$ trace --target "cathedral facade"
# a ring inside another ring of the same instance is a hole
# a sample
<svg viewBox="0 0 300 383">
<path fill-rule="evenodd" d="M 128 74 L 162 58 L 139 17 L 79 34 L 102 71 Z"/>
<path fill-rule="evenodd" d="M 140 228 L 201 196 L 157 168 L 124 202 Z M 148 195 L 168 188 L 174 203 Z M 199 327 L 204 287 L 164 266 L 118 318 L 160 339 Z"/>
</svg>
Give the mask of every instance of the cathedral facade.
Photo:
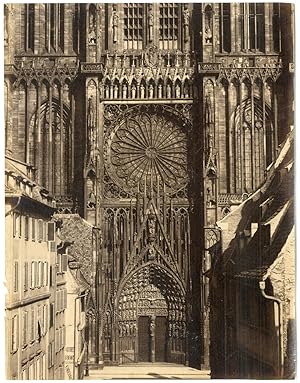
<svg viewBox="0 0 300 383">
<path fill-rule="evenodd" d="M 209 328 L 208 324 L 209 294 L 206 273 L 211 267 L 213 255 L 207 249 L 220 239 L 214 224 L 264 183 L 266 169 L 276 157 L 279 146 L 292 123 L 292 50 L 291 46 L 292 26 L 291 5 L 276 3 L 194 3 L 34 4 L 5 4 L 5 84 L 5 136 L 6 154 L 33 167 L 36 181 L 47 189 L 56 199 L 58 214 L 78 214 L 102 234 L 95 237 L 94 281 L 91 287 L 95 293 L 95 319 L 90 328 L 90 358 L 99 363 L 160 362 L 185 363 L 199 368 L 208 365 Z"/>
</svg>

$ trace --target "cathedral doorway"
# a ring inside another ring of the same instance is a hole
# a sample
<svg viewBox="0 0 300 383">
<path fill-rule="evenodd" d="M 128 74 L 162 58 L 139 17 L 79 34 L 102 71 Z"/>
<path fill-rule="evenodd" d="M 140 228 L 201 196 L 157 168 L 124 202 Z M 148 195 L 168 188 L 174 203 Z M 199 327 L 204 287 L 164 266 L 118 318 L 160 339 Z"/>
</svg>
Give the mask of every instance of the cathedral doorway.
<svg viewBox="0 0 300 383">
<path fill-rule="evenodd" d="M 193 131 L 191 123 L 189 105 L 185 105 L 183 110 L 166 105 L 147 105 L 119 106 L 115 105 L 105 105 L 104 113 L 103 182 L 102 199 L 102 230 L 104 238 L 101 255 L 106 268 L 104 285 L 110 292 L 103 304 L 105 308 L 104 328 L 107 328 L 107 336 L 104 340 L 105 361 L 111 357 L 113 363 L 154 362 L 168 362 L 184 364 L 188 359 L 188 351 L 186 337 L 187 324 L 192 322 L 187 318 L 191 315 L 187 293 L 191 288 L 190 260 L 191 256 L 191 219 L 195 220 L 191 213 L 189 192 L 190 188 L 188 166 L 191 160 L 189 150 L 191 144 Z"/>
</svg>

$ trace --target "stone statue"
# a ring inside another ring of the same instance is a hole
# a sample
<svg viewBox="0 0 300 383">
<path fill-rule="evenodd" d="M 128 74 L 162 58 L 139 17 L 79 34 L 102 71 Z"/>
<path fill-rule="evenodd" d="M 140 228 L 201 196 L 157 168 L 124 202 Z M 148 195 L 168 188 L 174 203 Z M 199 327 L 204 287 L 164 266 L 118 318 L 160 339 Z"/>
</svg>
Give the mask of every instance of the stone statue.
<svg viewBox="0 0 300 383">
<path fill-rule="evenodd" d="M 122 89 L 123 91 L 123 98 L 126 99 L 127 97 L 127 86 L 124 82 Z"/>
<path fill-rule="evenodd" d="M 110 94 L 109 90 L 109 86 L 107 84 L 105 87 L 105 98 L 108 99 L 109 99 L 110 95 L 109 92 Z"/>
<path fill-rule="evenodd" d="M 148 14 L 148 19 L 149 35 L 149 41 L 152 42 L 153 40 L 153 27 L 154 19 L 152 7 L 150 6 Z"/>
<path fill-rule="evenodd" d="M 180 84 L 179 86 L 178 82 L 175 87 L 175 92 L 176 98 L 180 98 L 181 94 Z"/>
<path fill-rule="evenodd" d="M 116 9 L 116 5 L 113 5 L 112 18 L 112 22 L 113 38 L 113 42 L 116 43 L 117 41 L 117 30 L 119 22 L 119 17 Z"/>
<path fill-rule="evenodd" d="M 96 44 L 96 28 L 95 15 L 92 13 L 90 13 L 89 22 L 89 34 L 88 36 L 89 40 L 89 44 Z"/>
<path fill-rule="evenodd" d="M 162 97 L 162 86 L 160 83 L 158 86 L 158 98 L 161 99 Z"/>
<path fill-rule="evenodd" d="M 183 15 L 183 20 L 184 36 L 184 40 L 185 42 L 188 41 L 189 31 L 190 13 L 189 10 L 186 5 L 184 8 Z"/>
<path fill-rule="evenodd" d="M 95 110 L 95 108 L 93 96 L 90 96 L 88 100 L 88 127 L 90 128 L 94 128 L 96 123 Z"/>
<path fill-rule="evenodd" d="M 117 99 L 118 97 L 118 87 L 116 84 L 114 87 L 114 98 Z"/>
<path fill-rule="evenodd" d="M 134 83 L 131 88 L 131 96 L 134 100 L 136 97 L 136 87 Z"/>
<path fill-rule="evenodd" d="M 141 84 L 140 89 L 140 98 L 144 98 L 145 96 L 145 88 L 143 84 Z"/>
<path fill-rule="evenodd" d="M 149 89 L 149 98 L 152 99 L 153 98 L 154 90 L 153 86 L 154 85 L 150 84 Z"/>
<path fill-rule="evenodd" d="M 155 333 L 155 317 L 153 316 L 151 316 L 150 321 L 150 336 L 153 337 L 154 337 Z"/>
<path fill-rule="evenodd" d="M 173 98 L 172 97 L 171 92 L 171 88 L 170 84 L 167 84 L 166 91 L 167 95 L 167 99 Z"/>
</svg>

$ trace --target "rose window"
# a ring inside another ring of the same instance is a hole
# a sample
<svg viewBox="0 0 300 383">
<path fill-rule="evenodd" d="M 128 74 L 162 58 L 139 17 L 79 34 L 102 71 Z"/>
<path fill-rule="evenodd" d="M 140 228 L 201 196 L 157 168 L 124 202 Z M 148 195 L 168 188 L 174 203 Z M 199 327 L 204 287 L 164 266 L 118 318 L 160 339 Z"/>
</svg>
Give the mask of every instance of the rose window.
<svg viewBox="0 0 300 383">
<path fill-rule="evenodd" d="M 158 182 L 161 186 L 165 182 L 166 187 L 173 189 L 177 189 L 185 185 L 187 178 L 187 158 L 186 135 L 181 129 L 179 125 L 161 115 L 141 113 L 133 117 L 131 116 L 125 119 L 112 131 L 108 140 L 107 153 L 107 169 L 112 179 L 120 186 L 126 189 L 135 189 L 139 187 L 141 191 L 145 184 L 152 184 L 156 189 Z"/>
</svg>

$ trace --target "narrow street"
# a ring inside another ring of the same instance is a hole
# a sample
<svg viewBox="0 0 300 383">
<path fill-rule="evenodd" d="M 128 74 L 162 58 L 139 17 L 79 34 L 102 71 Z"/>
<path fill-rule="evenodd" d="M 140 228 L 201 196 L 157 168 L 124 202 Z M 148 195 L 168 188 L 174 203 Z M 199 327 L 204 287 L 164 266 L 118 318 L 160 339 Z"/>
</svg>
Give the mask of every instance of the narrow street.
<svg viewBox="0 0 300 383">
<path fill-rule="evenodd" d="M 210 371 L 206 370 L 200 370 L 182 365 L 167 363 L 141 363 L 137 364 L 134 364 L 118 366 L 105 366 L 103 370 L 95 370 L 91 369 L 89 372 L 89 376 L 83 378 L 84 380 L 111 379 L 210 379 Z"/>
</svg>

